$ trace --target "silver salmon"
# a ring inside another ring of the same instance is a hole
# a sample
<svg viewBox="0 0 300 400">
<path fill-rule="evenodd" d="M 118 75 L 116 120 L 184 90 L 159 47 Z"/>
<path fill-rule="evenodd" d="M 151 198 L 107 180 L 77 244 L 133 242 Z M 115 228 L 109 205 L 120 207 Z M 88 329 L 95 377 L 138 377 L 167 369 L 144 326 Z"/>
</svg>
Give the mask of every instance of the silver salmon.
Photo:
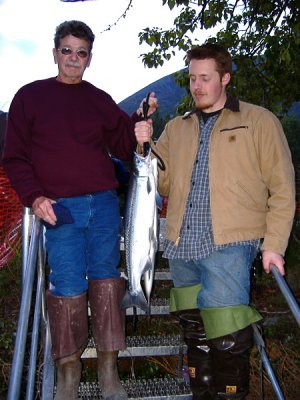
<svg viewBox="0 0 300 400">
<path fill-rule="evenodd" d="M 130 181 L 128 191 L 124 222 L 124 239 L 126 266 L 126 273 L 128 280 L 128 288 L 122 302 L 122 308 L 138 307 L 148 313 L 150 310 L 150 298 L 153 282 L 155 261 L 155 257 L 158 247 L 158 208 L 160 200 L 157 190 L 157 158 L 151 159 L 151 149 L 146 157 L 134 153 L 133 170 Z M 144 292 L 141 282 L 144 278 Z"/>
</svg>

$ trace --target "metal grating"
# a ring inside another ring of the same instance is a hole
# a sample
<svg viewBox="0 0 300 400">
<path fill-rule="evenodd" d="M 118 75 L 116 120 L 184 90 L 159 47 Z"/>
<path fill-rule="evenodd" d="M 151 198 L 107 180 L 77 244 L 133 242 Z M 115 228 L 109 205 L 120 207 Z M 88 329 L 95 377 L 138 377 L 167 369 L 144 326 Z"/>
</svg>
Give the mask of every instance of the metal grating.
<svg viewBox="0 0 300 400">
<path fill-rule="evenodd" d="M 163 280 L 170 281 L 172 280 L 170 271 L 168 270 L 170 269 L 158 269 L 155 265 L 154 278 L 156 281 Z M 127 279 L 127 274 L 124 268 L 119 268 L 119 270 L 121 274 L 121 276 Z M 142 281 L 144 279 L 143 276 L 141 277 Z"/>
<path fill-rule="evenodd" d="M 150 300 L 150 316 L 153 315 L 168 315 L 169 313 L 169 299 L 163 298 L 155 298 Z M 130 316 L 134 315 L 134 308 L 132 307 L 126 309 L 126 316 Z M 136 315 L 143 315 L 147 316 L 148 314 L 144 311 L 139 308 L 136 307 Z M 90 307 L 88 307 L 88 315 L 91 316 Z"/>
<path fill-rule="evenodd" d="M 144 379 L 138 380 L 132 379 L 124 381 L 122 383 L 128 395 L 129 400 L 132 399 L 158 400 L 167 399 L 172 399 L 191 400 L 192 396 L 188 382 L 181 378 L 157 378 L 149 380 Z M 101 399 L 101 392 L 98 383 L 94 382 L 89 383 L 81 383 L 79 390 L 79 400 L 94 400 Z"/>
<path fill-rule="evenodd" d="M 154 298 L 150 300 L 150 315 L 168 315 L 169 313 L 169 299 L 158 298 Z M 134 315 L 134 310 L 132 307 L 126 309 L 126 315 L 129 316 Z M 147 315 L 147 313 L 139 308 L 136 308 L 136 315 Z"/>
<path fill-rule="evenodd" d="M 131 357 L 152 356 L 156 356 L 177 355 L 186 354 L 187 348 L 185 344 L 182 340 L 180 335 L 167 335 L 163 336 L 130 336 L 126 338 L 127 347 L 126 350 L 119 352 L 119 357 Z M 93 338 L 90 338 L 88 345 L 81 358 L 95 358 L 97 357 Z"/>
</svg>

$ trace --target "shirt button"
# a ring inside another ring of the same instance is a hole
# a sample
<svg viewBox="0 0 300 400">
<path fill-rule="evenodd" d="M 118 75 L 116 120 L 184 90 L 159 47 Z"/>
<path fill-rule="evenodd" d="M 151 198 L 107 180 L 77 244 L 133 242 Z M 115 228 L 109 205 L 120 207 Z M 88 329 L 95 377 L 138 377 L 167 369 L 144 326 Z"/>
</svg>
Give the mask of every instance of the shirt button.
<svg viewBox="0 0 300 400">
<path fill-rule="evenodd" d="M 192 203 L 190 203 L 190 207 L 192 207 Z"/>
</svg>

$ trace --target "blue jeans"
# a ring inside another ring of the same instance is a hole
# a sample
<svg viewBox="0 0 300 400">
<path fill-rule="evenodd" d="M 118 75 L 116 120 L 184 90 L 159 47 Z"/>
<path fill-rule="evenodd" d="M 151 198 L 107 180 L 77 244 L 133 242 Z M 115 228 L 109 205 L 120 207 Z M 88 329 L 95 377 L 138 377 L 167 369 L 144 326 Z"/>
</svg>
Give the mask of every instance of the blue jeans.
<svg viewBox="0 0 300 400">
<path fill-rule="evenodd" d="M 202 289 L 198 292 L 197 303 L 199 308 L 222 307 L 241 305 L 248 305 L 250 294 L 250 272 L 252 268 L 253 262 L 257 254 L 257 250 L 255 246 L 247 245 L 238 245 L 229 247 L 213 252 L 208 258 L 196 260 L 169 259 L 170 270 L 175 288 L 202 284 Z"/>
<path fill-rule="evenodd" d="M 119 200 L 114 190 L 109 190 L 92 194 L 69 198 L 61 198 L 55 200 L 69 209 L 74 219 L 74 223 L 63 225 L 54 229 L 46 229 L 46 248 L 48 255 L 48 262 L 51 270 L 50 274 L 51 292 L 58 296 L 76 296 L 87 290 L 89 280 L 121 277 L 118 268 L 120 257 L 120 225 Z"/>
</svg>

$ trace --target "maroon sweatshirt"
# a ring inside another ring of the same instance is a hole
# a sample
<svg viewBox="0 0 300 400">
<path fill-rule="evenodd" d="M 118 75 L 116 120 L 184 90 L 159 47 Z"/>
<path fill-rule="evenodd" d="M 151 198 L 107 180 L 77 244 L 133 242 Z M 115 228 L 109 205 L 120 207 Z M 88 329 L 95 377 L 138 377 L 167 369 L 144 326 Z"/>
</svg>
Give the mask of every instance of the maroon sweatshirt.
<svg viewBox="0 0 300 400">
<path fill-rule="evenodd" d="M 34 200 L 41 195 L 52 198 L 69 197 L 97 192 L 118 187 L 113 164 L 108 153 L 122 160 L 127 160 L 131 159 L 136 143 L 134 132 L 134 123 L 139 119 L 136 113 L 131 118 L 121 110 L 108 94 L 84 80 L 78 84 L 66 84 L 59 82 L 54 78 L 36 81 L 22 87 L 16 94 L 10 106 L 3 160 L 4 168 L 11 183 L 25 206 L 31 207 Z"/>
</svg>

